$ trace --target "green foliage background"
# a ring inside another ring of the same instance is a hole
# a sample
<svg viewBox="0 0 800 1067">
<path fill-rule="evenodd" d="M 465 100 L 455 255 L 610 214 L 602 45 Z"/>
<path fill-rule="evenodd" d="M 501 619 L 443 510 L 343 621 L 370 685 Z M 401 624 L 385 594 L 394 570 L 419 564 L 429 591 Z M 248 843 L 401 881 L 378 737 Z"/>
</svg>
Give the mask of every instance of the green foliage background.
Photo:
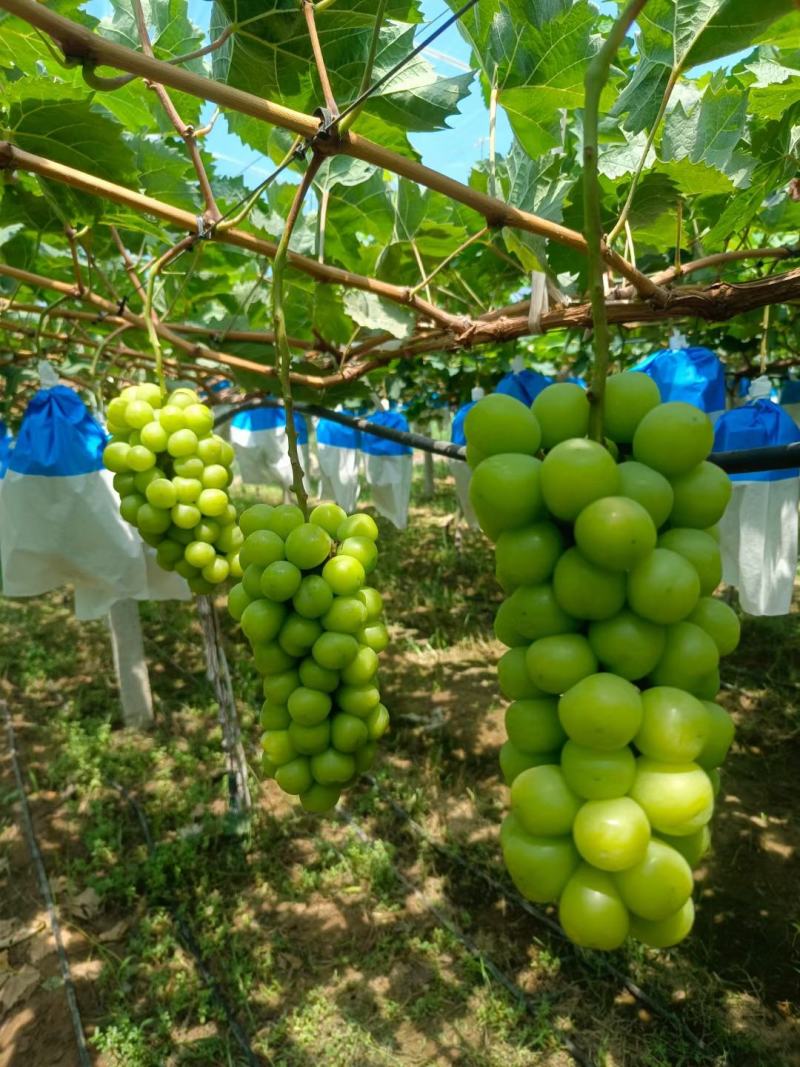
<svg viewBox="0 0 800 1067">
<path fill-rule="evenodd" d="M 800 145 L 800 15 L 788 0 L 651 0 L 616 61 L 603 101 L 600 160 L 602 212 L 609 229 L 618 218 L 671 78 L 675 84 L 646 156 L 631 212 L 627 247 L 645 273 L 668 268 L 676 258 L 678 202 L 683 208 L 679 253 L 684 261 L 728 249 L 797 244 L 800 204 L 790 196 Z M 551 220 L 582 230 L 581 130 L 584 74 L 611 22 L 586 0 L 480 0 L 459 25 L 471 49 L 471 73 L 443 78 L 421 54 L 369 101 L 354 125 L 355 131 L 413 158 L 408 132 L 439 130 L 451 121 L 476 78 L 487 102 L 493 87 L 515 133 L 508 154 L 474 166 L 468 184 Z M 199 214 L 204 207 L 188 155 L 153 93 L 138 79 L 113 92 L 90 89 L 76 65 L 64 65 L 41 33 L 0 11 L 0 139 Z M 412 287 L 484 225 L 479 215 L 457 202 L 362 162 L 338 156 L 323 165 L 292 238 L 292 248 L 349 270 Z M 63 227 L 86 228 L 94 265 L 88 272 L 92 289 L 127 296 L 133 309 L 141 308 L 108 230 L 113 223 L 141 265 L 163 253 L 179 236 L 156 220 L 20 171 L 3 173 L 0 237 L 0 259 L 11 265 L 70 282 L 75 278 Z M 187 64 L 191 69 L 307 113 L 322 100 L 303 13 L 297 0 L 214 0 L 210 34 L 234 27 L 223 47 Z M 496 228 L 455 257 L 430 283 L 431 300 L 455 314 L 475 314 L 525 297 L 531 269 L 546 269 L 570 298 L 582 297 L 586 265 L 580 254 L 522 231 Z M 224 329 L 270 329 L 269 264 L 238 250 L 205 242 L 167 269 L 155 303 L 161 317 Z M 505 345 L 397 361 L 371 375 L 368 383 L 327 392 L 322 403 L 356 399 L 374 388 L 421 403 L 432 391 L 457 402 L 477 380 L 490 385 L 518 351 L 555 372 L 580 372 L 586 366 L 587 340 L 562 331 Z M 319 283 L 293 269 L 288 275 L 289 334 L 343 344 L 384 330 L 400 341 L 416 326 L 413 313 L 372 294 Z M 336 97 L 342 105 L 356 96 L 373 34 L 374 0 L 336 0 L 317 14 L 320 40 Z M 145 0 L 144 9 L 157 57 L 169 60 L 208 43 L 189 19 L 186 0 Z M 755 357 L 763 317 L 756 311 L 723 325 L 684 324 L 693 341 L 713 346 L 736 367 Z M 422 18 L 417 0 L 388 0 L 373 73 L 377 77 L 411 49 Z M 139 48 L 131 4 L 113 0 L 113 15 L 98 22 L 75 0 L 54 0 L 48 6 L 118 43 Z M 297 178 L 287 176 L 267 189 L 242 228 L 274 241 L 280 233 Z M 228 125 L 246 144 L 276 163 L 291 144 L 290 135 L 246 116 L 226 112 Z M 663 340 L 667 326 L 614 332 L 614 357 L 624 364 Z M 798 347 L 796 314 L 791 306 L 773 309 L 771 354 L 792 359 Z M 0 337 L 7 401 L 31 379 L 32 365 L 10 366 L 17 340 L 9 332 Z M 217 176 L 213 157 L 202 155 L 222 212 L 246 197 L 243 181 Z M 88 383 L 92 348 L 76 336 L 61 369 Z M 724 267 L 727 280 L 755 278 L 786 265 L 753 259 Z M 0 295 L 50 302 L 54 295 L 0 277 Z M 275 358 L 271 345 L 225 342 L 225 350 L 268 364 Z M 184 121 L 199 122 L 201 101 L 169 90 Z M 690 284 L 707 283 L 720 275 L 711 271 L 690 276 Z M 130 331 L 125 342 L 147 350 L 146 339 Z M 265 379 L 244 375 L 239 384 L 264 388 Z M 319 221 L 323 193 L 328 201 L 324 228 Z"/>
</svg>

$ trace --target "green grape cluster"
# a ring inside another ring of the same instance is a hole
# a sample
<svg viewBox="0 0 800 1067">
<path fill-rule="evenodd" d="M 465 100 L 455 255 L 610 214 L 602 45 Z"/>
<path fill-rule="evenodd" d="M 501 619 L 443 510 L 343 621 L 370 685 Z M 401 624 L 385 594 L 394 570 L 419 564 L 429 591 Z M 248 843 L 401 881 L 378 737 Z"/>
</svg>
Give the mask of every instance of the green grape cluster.
<svg viewBox="0 0 800 1067">
<path fill-rule="evenodd" d="M 213 415 L 192 390 L 180 387 L 164 397 L 159 386 L 151 382 L 127 387 L 109 403 L 107 413 L 110 440 L 103 453 L 103 464 L 114 473 L 113 485 L 120 497 L 120 515 L 138 529 L 144 541 L 155 548 L 158 562 L 164 569 L 180 573 L 195 594 L 208 593 L 229 577 L 241 577 L 238 553 L 244 537 L 236 521 L 236 511 L 227 493 L 235 453 L 231 445 L 213 432 Z"/>
<path fill-rule="evenodd" d="M 377 562 L 377 524 L 365 513 L 349 515 L 335 503 L 323 503 L 314 508 L 307 522 L 298 506 L 257 504 L 244 511 L 239 522 L 245 538 L 240 553 L 243 579 L 229 591 L 229 609 L 251 644 L 257 669 L 262 676 L 264 701 L 261 713 L 263 769 L 286 793 L 299 796 L 303 808 L 314 813 L 333 809 L 342 791 L 373 764 L 377 741 L 389 727 L 389 714 L 381 700 L 377 679 L 378 655 L 388 644 L 381 594 L 366 583 Z"/>
<path fill-rule="evenodd" d="M 589 405 L 585 392 L 574 383 L 554 383 L 539 394 L 530 409 L 514 398 L 494 393 L 478 402 L 466 418 L 467 458 L 472 468 L 471 501 L 484 532 L 495 542 L 496 576 L 506 596 L 495 617 L 495 634 L 508 649 L 498 663 L 500 689 L 510 702 L 505 717 L 508 738 L 499 757 L 512 802 L 500 834 L 506 866 L 520 892 L 533 902 L 558 902 L 560 923 L 578 945 L 608 950 L 618 947 L 629 934 L 654 948 L 674 945 L 688 935 L 694 920 L 692 869 L 706 852 L 719 772 L 735 732 L 731 718 L 717 702 L 720 656 L 733 652 L 740 636 L 736 612 L 712 595 L 721 579 L 721 559 L 716 528 L 732 494 L 728 476 L 707 460 L 714 434 L 706 415 L 687 403 L 661 403 L 657 386 L 642 373 L 628 372 L 608 378 L 604 412 L 605 444 L 588 439 Z"/>
</svg>

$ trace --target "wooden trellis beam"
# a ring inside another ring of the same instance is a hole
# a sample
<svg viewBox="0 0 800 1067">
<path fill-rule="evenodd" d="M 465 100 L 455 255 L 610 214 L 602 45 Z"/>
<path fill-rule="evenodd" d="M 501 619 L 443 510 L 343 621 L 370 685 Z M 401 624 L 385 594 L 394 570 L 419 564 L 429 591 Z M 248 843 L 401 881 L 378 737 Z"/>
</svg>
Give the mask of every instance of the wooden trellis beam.
<svg viewBox="0 0 800 1067">
<path fill-rule="evenodd" d="M 34 0 L 0 0 L 0 7 L 41 30 L 59 43 L 67 59 L 96 66 L 105 65 L 129 72 L 293 132 L 311 141 L 320 133 L 321 120 L 119 45 L 60 15 Z M 331 154 L 342 153 L 383 168 L 427 187 L 478 212 L 493 227 L 507 226 L 550 239 L 586 254 L 586 240 L 579 232 L 508 204 L 356 134 L 348 131 L 340 136 L 321 138 L 314 143 L 318 150 Z M 602 254 L 606 263 L 630 282 L 641 296 L 661 305 L 665 300 L 664 290 L 604 243 Z"/>
</svg>

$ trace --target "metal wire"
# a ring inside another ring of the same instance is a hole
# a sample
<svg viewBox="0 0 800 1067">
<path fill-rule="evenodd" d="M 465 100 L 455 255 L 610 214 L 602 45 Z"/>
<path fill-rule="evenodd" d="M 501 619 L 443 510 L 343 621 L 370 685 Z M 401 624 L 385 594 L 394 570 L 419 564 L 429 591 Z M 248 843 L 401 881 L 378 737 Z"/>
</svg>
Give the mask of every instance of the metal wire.
<svg viewBox="0 0 800 1067">
<path fill-rule="evenodd" d="M 434 917 L 443 926 L 477 959 L 483 969 L 487 972 L 512 995 L 521 1008 L 537 1018 L 539 1014 L 534 1003 L 517 984 L 504 973 L 486 954 L 477 944 L 455 925 L 443 911 L 430 901 L 422 891 L 395 866 L 391 865 L 392 873 L 404 887 L 419 897 L 424 906 Z M 580 1067 L 597 1067 L 597 1061 L 582 1050 L 563 1029 L 551 1020 L 554 1029 L 563 1047 Z M 337 807 L 337 814 L 356 834 L 363 842 L 374 844 L 375 840 L 360 826 L 344 807 Z"/>
<path fill-rule="evenodd" d="M 59 922 L 51 892 L 44 862 L 36 837 L 20 766 L 15 732 L 8 706 L 4 701 L 0 703 L 5 719 L 11 760 L 20 802 L 23 826 L 39 889 L 46 905 L 73 1029 L 81 1067 L 93 1067 L 89 1055 L 68 958 L 65 951 Z"/>
<path fill-rule="evenodd" d="M 342 110 L 338 116 L 333 117 L 329 125 L 324 128 L 326 132 L 337 125 L 343 118 L 356 109 L 389 81 L 411 60 L 426 48 L 476 4 L 479 0 L 467 0 L 467 2 L 421 42 L 408 54 Z"/>
<path fill-rule="evenodd" d="M 336 422 L 372 435 L 405 444 L 422 451 L 466 462 L 466 448 L 454 444 L 438 441 L 418 433 L 403 431 L 373 423 L 366 419 L 352 416 L 308 402 L 295 402 L 294 406 L 297 411 Z M 790 444 L 724 452 L 713 452 L 707 457 L 709 461 L 728 473 L 743 473 L 800 468 L 800 441 Z M 268 396 L 255 400 L 248 400 L 216 416 L 214 426 L 219 426 L 233 418 L 238 412 L 265 408 L 279 408 L 283 406 L 280 400 Z"/>
<path fill-rule="evenodd" d="M 236 1019 L 230 1006 L 218 983 L 210 971 L 204 959 L 199 945 L 191 929 L 171 902 L 166 901 L 164 905 L 176 927 L 179 938 L 184 947 L 193 957 L 201 978 L 214 995 L 221 1006 L 231 1032 L 239 1045 L 250 1067 L 262 1067 L 263 1062 L 252 1049 L 248 1036 Z M 115 789 L 131 808 L 140 826 L 149 856 L 154 855 L 155 845 L 147 818 L 141 805 L 123 785 L 114 780 L 107 783 Z M 88 1060 L 85 1067 L 92 1067 Z"/>
</svg>

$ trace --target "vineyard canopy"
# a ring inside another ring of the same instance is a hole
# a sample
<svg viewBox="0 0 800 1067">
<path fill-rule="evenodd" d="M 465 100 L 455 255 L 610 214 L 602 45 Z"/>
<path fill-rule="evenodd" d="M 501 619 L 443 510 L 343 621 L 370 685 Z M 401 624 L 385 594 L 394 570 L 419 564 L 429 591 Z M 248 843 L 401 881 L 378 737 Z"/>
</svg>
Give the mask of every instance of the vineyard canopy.
<svg viewBox="0 0 800 1067">
<path fill-rule="evenodd" d="M 35 383 L 36 354 L 54 358 L 64 379 L 93 388 L 152 364 L 154 334 L 174 375 L 207 383 L 223 373 L 247 391 L 277 391 L 270 269 L 302 171 L 323 156 L 292 233 L 284 299 L 295 395 L 333 405 L 388 380 L 394 391 L 459 399 L 478 376 L 492 376 L 519 346 L 561 369 L 583 370 L 586 329 L 591 327 L 583 201 L 583 112 L 585 75 L 614 21 L 585 0 L 477 0 L 457 21 L 471 53 L 471 72 L 442 77 L 422 50 L 338 124 L 334 116 L 406 57 L 437 26 L 422 27 L 419 0 L 214 1 L 207 35 L 191 23 L 184 0 L 113 2 L 111 16 L 98 21 L 74 1 L 0 0 L 0 165 L 3 175 L 0 227 L 0 360 L 7 412 L 17 409 Z M 612 356 L 624 363 L 665 337 L 673 323 L 717 348 L 740 373 L 758 366 L 758 344 L 770 306 L 770 369 L 780 371 L 796 360 L 800 260 L 800 15 L 792 1 L 649 0 L 615 56 L 600 102 L 598 165 L 607 315 L 613 331 Z M 407 135 L 450 125 L 476 79 L 489 109 L 489 151 L 462 184 L 422 164 Z M 223 123 L 280 174 L 253 198 L 242 180 L 219 175 L 199 127 L 206 100 L 216 103 Z M 548 274 L 549 311 L 530 315 L 531 272 Z M 514 136 L 507 153 L 495 152 L 496 110 L 504 110 Z"/>
</svg>

